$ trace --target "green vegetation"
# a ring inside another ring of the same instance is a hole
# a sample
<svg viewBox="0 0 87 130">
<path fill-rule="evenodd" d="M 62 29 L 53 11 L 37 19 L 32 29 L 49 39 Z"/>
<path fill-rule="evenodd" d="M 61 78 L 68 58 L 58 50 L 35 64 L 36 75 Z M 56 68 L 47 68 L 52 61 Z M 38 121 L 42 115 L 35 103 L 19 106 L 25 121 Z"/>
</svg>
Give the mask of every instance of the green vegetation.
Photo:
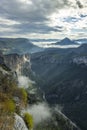
<svg viewBox="0 0 87 130">
<path fill-rule="evenodd" d="M 15 104 L 10 98 L 9 100 L 5 102 L 6 108 L 7 111 L 11 113 L 15 112 Z"/>
<path fill-rule="evenodd" d="M 15 105 L 13 101 L 11 100 L 13 99 L 9 99 L 9 97 L 5 94 L 0 92 L 0 114 L 6 113 L 7 115 L 8 113 L 11 114 L 15 111 Z"/>
<path fill-rule="evenodd" d="M 3 129 L 8 130 L 12 130 L 13 129 L 14 119 L 15 103 L 14 105 L 14 103 L 11 98 L 10 100 L 9 97 L 7 94 L 0 92 L 0 130 L 5 130 Z"/>
<path fill-rule="evenodd" d="M 24 88 L 20 88 L 21 93 L 22 97 L 23 100 L 26 105 L 27 102 L 27 93 L 25 89 Z"/>
<path fill-rule="evenodd" d="M 32 115 L 28 114 L 30 113 L 25 113 L 24 115 L 24 119 L 26 124 L 29 129 L 32 129 L 34 125 L 33 123 L 33 119 Z"/>
</svg>

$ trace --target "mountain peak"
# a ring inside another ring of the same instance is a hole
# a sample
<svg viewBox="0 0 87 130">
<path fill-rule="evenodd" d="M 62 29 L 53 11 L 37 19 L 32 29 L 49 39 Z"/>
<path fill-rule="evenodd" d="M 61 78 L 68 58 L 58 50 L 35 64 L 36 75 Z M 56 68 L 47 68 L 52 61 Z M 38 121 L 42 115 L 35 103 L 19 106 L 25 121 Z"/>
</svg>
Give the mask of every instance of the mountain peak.
<svg viewBox="0 0 87 130">
<path fill-rule="evenodd" d="M 62 45 L 75 45 L 79 44 L 75 42 L 66 37 L 64 39 L 59 42 L 57 42 L 57 44 Z"/>
<path fill-rule="evenodd" d="M 65 38 L 60 41 L 72 41 L 67 37 L 65 37 Z"/>
</svg>

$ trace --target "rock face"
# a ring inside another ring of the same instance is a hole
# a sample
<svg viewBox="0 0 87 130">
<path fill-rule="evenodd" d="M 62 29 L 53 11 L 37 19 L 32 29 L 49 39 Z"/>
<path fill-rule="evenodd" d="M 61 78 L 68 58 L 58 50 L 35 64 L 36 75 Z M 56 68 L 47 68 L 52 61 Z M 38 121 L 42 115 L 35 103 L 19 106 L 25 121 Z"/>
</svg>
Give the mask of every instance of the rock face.
<svg viewBox="0 0 87 130">
<path fill-rule="evenodd" d="M 76 122 L 79 127 L 83 130 L 86 130 L 87 128 L 87 124 L 86 126 L 87 120 L 87 111 L 86 113 L 87 105 L 87 77 L 87 45 L 82 45 L 82 46 L 76 49 L 51 49 L 41 53 L 35 54 L 32 55 L 31 60 L 31 67 L 34 72 L 38 75 L 39 79 L 38 83 L 43 91 L 45 92 L 45 97 L 48 102 L 52 105 L 55 104 L 59 104 L 63 105 L 63 111 L 72 121 Z"/>
<path fill-rule="evenodd" d="M 14 130 L 28 130 L 28 129 L 24 121 L 19 115 L 15 114 L 15 121 L 14 126 Z"/>
<path fill-rule="evenodd" d="M 17 89 L 16 79 L 15 79 L 13 71 L 7 67 L 4 61 L 4 55 L 2 55 L 1 58 L 2 62 L 0 64 L 0 130 L 28 130 L 24 121 L 20 116 L 14 113 L 15 111 L 14 107 L 16 106 L 14 98 L 15 98 L 13 94 L 14 90 L 12 87 L 14 86 Z M 26 59 L 25 56 L 23 59 L 27 60 Z M 10 100 L 10 96 L 11 98 L 12 102 Z M 15 123 L 14 120 L 14 116 L 15 118 Z M 14 104 L 13 102 L 14 99 Z M 9 104 L 10 101 L 10 106 Z M 7 95 L 11 95 L 9 96 Z M 11 108 L 12 106 L 12 110 Z M 14 125 L 14 129 L 13 127 Z M 11 63 L 11 60 L 10 61 Z M 17 100 L 17 97 L 16 98 Z M 5 105 L 6 104 L 8 105 Z"/>
<path fill-rule="evenodd" d="M 16 71 L 18 73 L 22 72 L 25 67 L 29 70 L 31 69 L 30 56 L 26 54 L 26 55 L 10 54 L 9 55 L 5 55 L 4 57 L 4 61 L 7 66 L 14 71 Z"/>
<path fill-rule="evenodd" d="M 82 64 L 87 65 L 87 56 L 79 56 L 81 57 L 76 57 L 73 59 L 73 63 L 75 63 L 79 65 Z"/>
</svg>

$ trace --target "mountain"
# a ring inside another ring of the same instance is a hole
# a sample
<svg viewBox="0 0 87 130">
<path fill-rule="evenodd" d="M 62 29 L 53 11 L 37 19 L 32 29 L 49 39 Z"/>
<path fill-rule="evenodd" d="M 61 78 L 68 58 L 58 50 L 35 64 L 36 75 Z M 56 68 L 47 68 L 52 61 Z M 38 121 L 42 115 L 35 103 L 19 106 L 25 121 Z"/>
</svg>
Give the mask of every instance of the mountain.
<svg viewBox="0 0 87 130">
<path fill-rule="evenodd" d="M 33 44 L 28 40 L 30 39 L 22 38 L 0 38 L 0 49 L 3 53 L 8 54 L 14 53 L 23 54 L 28 53 L 32 53 L 40 51 L 43 51 L 43 48 L 41 48 Z"/>
<path fill-rule="evenodd" d="M 33 130 L 55 130 L 80 130 L 77 125 L 76 125 L 68 118 L 58 110 L 55 106 L 56 110 L 52 107 L 51 107 L 40 105 L 42 102 L 38 101 L 40 102 L 39 105 L 37 100 L 36 104 L 29 104 L 28 110 L 27 112 L 27 103 L 28 103 L 26 98 L 27 98 L 26 94 L 27 94 L 29 90 L 26 90 L 23 88 L 18 87 L 17 76 L 16 74 L 14 77 L 15 72 L 13 71 L 17 71 L 18 68 L 23 68 L 18 70 L 21 71 L 25 68 L 25 65 L 28 66 L 29 66 L 28 70 L 30 67 L 30 59 L 29 55 L 20 55 L 16 54 L 2 55 L 1 53 L 0 57 L 1 61 L 0 66 L 0 129 L 5 130 L 5 129 L 14 130 L 19 130 L 23 129 L 25 130 L 32 129 L 33 122 L 35 123 L 35 121 L 29 113 L 28 111 L 29 111 L 33 111 L 33 114 L 35 117 L 36 121 L 41 120 L 38 122 L 40 123 L 34 124 L 33 128 L 34 126 Z M 29 99 L 29 103 L 30 101 L 30 95 L 28 95 Z M 26 119 L 24 115 L 26 111 L 26 115 Z M 39 113 L 38 114 L 38 109 L 41 112 Z M 38 119 L 36 116 L 36 115 L 38 115 Z M 26 64 L 27 62 L 28 64 L 28 65 Z M 7 67 L 9 66 L 10 68 Z M 36 111 L 37 113 L 34 112 Z M 41 113 L 41 117 L 40 115 Z M 33 97 L 34 99 L 34 96 Z"/>
<path fill-rule="evenodd" d="M 7 97 L 10 101 L 10 99 L 15 100 L 17 104 L 16 105 L 20 104 L 20 109 L 24 103 L 22 96 L 20 95 L 21 93 L 20 89 L 17 87 L 18 83 L 18 77 L 22 75 L 22 80 L 20 81 L 26 83 L 28 78 L 28 81 L 34 80 L 34 85 L 32 82 L 28 82 L 27 94 L 28 94 L 27 99 L 30 107 L 29 110 L 34 104 L 35 111 L 32 113 L 36 114 L 35 112 L 37 107 L 36 106 L 35 108 L 36 104 L 44 102 L 49 104 L 49 108 L 46 109 L 50 111 L 52 115 L 51 118 L 41 122 L 35 126 L 34 130 L 44 129 L 42 130 L 48 129 L 53 130 L 53 128 L 55 128 L 55 130 L 61 129 L 59 130 L 86 130 L 87 126 L 87 111 L 86 113 L 87 107 L 87 79 L 86 81 L 87 73 L 87 44 L 84 44 L 77 48 L 67 49 L 63 49 L 55 48 L 47 49 L 41 52 L 29 54 L 18 54 L 16 53 L 3 55 L 1 51 L 0 54 L 0 97 L 1 95 L 0 102 L 0 107 L 2 106 L 3 102 L 2 98 L 6 98 L 4 99 L 8 104 Z M 57 113 L 54 108 L 57 105 L 62 108 L 61 111 L 57 107 Z M 12 116 L 11 114 L 9 119 L 13 119 L 13 114 Z M 41 112 L 42 114 L 44 109 L 43 108 Z M 7 118 L 3 118 L 4 121 Z M 22 127 L 25 127 L 24 123 Z M 19 103 L 20 100 L 22 104 Z M 11 123 L 13 126 L 12 122 L 8 122 Z M 6 110 L 4 106 L 5 112 Z M 18 130 L 20 130 L 20 126 L 19 128 Z M 14 109 L 9 109 L 12 110 Z M 19 124 L 20 125 L 20 121 Z"/>
<path fill-rule="evenodd" d="M 36 76 L 38 76 L 38 81 L 36 80 L 37 83 L 44 92 L 45 94 L 45 98 L 50 105 L 56 104 L 60 104 L 63 108 L 63 113 L 66 115 L 79 126 L 82 130 L 86 130 L 87 128 L 87 111 L 86 113 L 87 105 L 87 79 L 86 81 L 87 73 L 87 45 L 85 44 L 77 48 L 69 49 L 49 49 L 43 52 L 38 53 L 34 54 L 31 55 L 31 68 L 35 73 Z"/>
<path fill-rule="evenodd" d="M 78 45 L 78 43 L 73 41 L 68 38 L 65 38 L 59 42 L 55 43 L 57 45 Z"/>
</svg>

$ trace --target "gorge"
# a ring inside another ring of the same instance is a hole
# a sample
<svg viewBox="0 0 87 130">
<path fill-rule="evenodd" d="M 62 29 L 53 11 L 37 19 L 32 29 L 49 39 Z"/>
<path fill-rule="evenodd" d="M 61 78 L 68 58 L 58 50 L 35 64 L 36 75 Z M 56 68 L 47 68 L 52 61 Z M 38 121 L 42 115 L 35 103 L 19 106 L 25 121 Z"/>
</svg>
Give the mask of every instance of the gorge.
<svg viewBox="0 0 87 130">
<path fill-rule="evenodd" d="M 0 64 L 1 78 L 2 76 L 2 70 L 5 75 L 9 73 L 10 70 L 13 76 L 18 81 L 16 81 L 19 86 L 19 87 L 23 87 L 27 91 L 28 97 L 28 102 L 29 106 L 28 110 L 24 109 L 33 115 L 33 117 L 37 117 L 38 115 L 35 114 L 39 111 L 42 113 L 47 111 L 47 113 L 51 113 L 51 117 L 49 117 L 44 120 L 43 113 L 40 117 L 41 122 L 34 126 L 34 130 L 38 130 L 43 128 L 43 130 L 47 129 L 58 130 L 56 129 L 67 130 L 86 130 L 86 107 L 87 109 L 86 100 L 87 95 L 86 93 L 87 85 L 86 78 L 87 74 L 86 57 L 87 54 L 86 49 L 87 45 L 83 45 L 77 48 L 64 49 L 52 48 L 44 50 L 43 52 L 39 52 L 31 54 L 15 54 L 17 53 L 11 54 L 0 54 Z M 22 117 L 18 117 L 20 118 L 20 123 L 15 125 L 15 129 L 19 129 L 16 126 L 20 125 L 19 130 L 20 130 L 25 127 L 25 124 L 21 123 L 22 121 Z M 48 104 L 48 107 L 44 106 L 44 103 Z M 55 110 L 55 105 L 58 105 L 57 109 Z M 19 102 L 17 98 L 19 97 L 16 97 L 17 102 Z M 36 113 L 34 112 L 35 110 L 36 109 Z M 27 130 L 27 127 L 24 129 Z M 60 112 L 60 108 L 62 108 L 61 110 Z"/>
</svg>

